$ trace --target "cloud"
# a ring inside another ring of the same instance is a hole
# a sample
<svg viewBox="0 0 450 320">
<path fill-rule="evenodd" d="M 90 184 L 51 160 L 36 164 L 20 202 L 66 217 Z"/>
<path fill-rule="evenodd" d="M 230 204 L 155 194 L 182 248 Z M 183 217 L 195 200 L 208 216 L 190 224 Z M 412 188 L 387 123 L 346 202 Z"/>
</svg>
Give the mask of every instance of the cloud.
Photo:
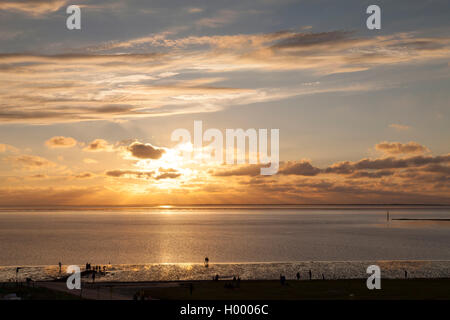
<svg viewBox="0 0 450 320">
<path fill-rule="evenodd" d="M 23 34 L 23 31 L 19 31 L 5 30 L 0 30 L 0 41 L 9 40 L 14 39 Z"/>
<path fill-rule="evenodd" d="M 375 149 L 383 152 L 386 154 L 396 155 L 401 154 L 420 154 L 425 153 L 430 151 L 429 149 L 423 146 L 416 142 L 411 141 L 407 143 L 393 142 L 385 142 L 387 141 L 376 144 Z"/>
<path fill-rule="evenodd" d="M 124 177 L 128 178 L 145 179 L 149 179 L 154 177 L 155 173 L 156 172 L 152 171 L 148 171 L 128 170 L 111 170 L 104 173 L 108 176 L 116 178 Z"/>
<path fill-rule="evenodd" d="M 80 180 L 84 180 L 93 178 L 97 176 L 96 174 L 89 172 L 72 173 L 71 170 L 66 170 L 64 171 L 58 173 L 60 174 L 43 174 L 41 173 L 32 175 L 27 177 L 27 178 L 38 179 L 43 179 L 50 180 L 52 184 L 53 183 L 57 180 L 59 185 L 63 182 L 67 181 Z"/>
<path fill-rule="evenodd" d="M 165 169 L 160 167 L 157 171 L 152 171 L 130 170 L 112 170 L 105 172 L 106 175 L 112 177 L 117 178 L 121 177 L 141 179 L 153 179 L 157 180 L 166 179 L 174 179 L 179 177 L 182 175 L 176 169 L 170 168 Z"/>
<path fill-rule="evenodd" d="M 389 127 L 395 129 L 399 131 L 405 131 L 410 129 L 410 126 L 399 124 L 390 124 Z"/>
<path fill-rule="evenodd" d="M 450 166 L 448 165 L 445 166 L 440 164 L 431 164 L 423 168 L 423 171 L 429 172 L 440 173 L 447 175 L 447 179 L 450 179 Z"/>
<path fill-rule="evenodd" d="M 78 205 L 82 204 L 89 205 L 94 205 L 99 203 L 110 204 L 120 204 L 117 198 L 118 194 L 106 189 L 102 186 L 95 186 L 93 187 L 27 187 L 13 188 L 9 187 L 0 189 L 0 204 L 5 205 L 24 206 L 33 205 L 48 206 L 49 204 L 56 205 Z"/>
<path fill-rule="evenodd" d="M 95 176 L 93 173 L 87 172 L 83 172 L 85 173 L 81 173 L 72 175 L 73 178 L 78 179 L 86 179 L 91 178 Z"/>
<path fill-rule="evenodd" d="M 48 175 L 42 174 L 37 174 L 30 176 L 31 178 L 36 179 L 44 179 L 48 178 Z"/>
<path fill-rule="evenodd" d="M 346 161 L 334 164 L 324 170 L 324 173 L 347 174 L 353 173 L 358 170 L 375 170 L 394 169 L 398 169 L 424 166 L 430 164 L 441 164 L 450 162 L 450 154 L 437 156 L 434 157 L 430 156 L 417 156 L 399 159 L 392 157 L 377 159 L 364 159 L 354 162 Z"/>
<path fill-rule="evenodd" d="M 37 18 L 45 17 L 49 14 L 57 11 L 64 7 L 69 6 L 71 3 L 67 0 L 5 0 L 0 2 L 0 10 L 12 12 L 16 12 Z M 108 3 L 98 4 L 85 4 L 82 2 L 87 2 L 87 0 L 78 0 L 75 4 L 80 6 L 82 8 L 87 8 L 91 10 L 107 10 L 105 9 L 113 10 L 121 8 L 125 5 L 123 2 Z"/>
<path fill-rule="evenodd" d="M 308 161 L 303 160 L 299 161 L 289 161 L 280 163 L 280 168 L 277 175 L 291 175 L 311 177 L 320 176 L 324 176 L 329 174 L 346 175 L 350 178 L 370 178 L 372 179 L 393 176 L 401 172 L 394 169 L 415 169 L 414 173 L 423 172 L 433 172 L 445 174 L 448 170 L 447 163 L 450 163 L 450 154 L 438 156 L 414 156 L 406 158 L 398 158 L 392 157 L 373 159 L 363 159 L 354 162 L 346 161 L 335 163 L 323 169 L 314 166 Z M 261 165 L 254 164 L 242 165 L 237 168 L 230 168 L 215 170 L 211 170 L 212 175 L 218 177 L 247 176 L 248 177 L 259 177 Z"/>
<path fill-rule="evenodd" d="M 7 152 L 12 152 L 14 153 L 19 151 L 20 150 L 15 147 L 11 145 L 7 144 L 1 144 L 0 142 L 0 153 Z"/>
<path fill-rule="evenodd" d="M 199 13 L 204 11 L 205 10 L 201 8 L 191 7 L 193 8 L 189 8 L 187 9 L 188 13 Z"/>
<path fill-rule="evenodd" d="M 345 161 L 320 169 L 305 160 L 284 162 L 280 164 L 280 172 L 286 169 L 285 173 L 272 176 L 260 176 L 258 165 L 226 166 L 215 171 L 210 168 L 196 168 L 195 173 L 183 175 L 183 183 L 164 183 L 170 184 L 170 191 L 158 188 L 158 181 L 166 179 L 175 179 L 181 177 L 182 170 L 174 168 L 157 168 L 150 170 L 117 169 L 105 171 L 104 175 L 87 172 L 74 173 L 65 171 L 64 175 L 50 176 L 46 172 L 27 177 L 28 188 L 23 187 L 23 177 L 8 177 L 8 186 L 0 190 L 0 204 L 14 203 L 14 196 L 18 194 L 30 204 L 45 203 L 43 199 L 52 204 L 72 203 L 83 204 L 148 204 L 157 202 L 190 203 L 345 203 L 435 203 L 450 204 L 448 196 L 450 189 L 450 154 L 437 156 L 413 156 L 402 159 L 395 158 L 363 159 L 356 161 Z M 45 167 L 45 161 L 39 158 L 23 160 L 26 164 L 41 168 Z M 72 180 L 87 187 L 74 189 L 62 183 L 69 184 Z M 32 184 L 37 185 L 38 189 L 32 189 Z M 46 188 L 44 184 L 50 184 L 52 188 Z M 129 179 L 137 179 L 143 181 L 129 181 Z M 51 201 L 49 195 L 56 195 Z M 55 185 L 56 180 L 62 184 Z M 114 178 L 114 181 L 103 179 Z M 96 183 L 100 185 L 89 186 Z"/>
<path fill-rule="evenodd" d="M 69 2 L 66 0 L 34 0 L 30 1 L 10 0 L 0 1 L 0 10 L 18 12 L 33 16 L 35 17 L 47 14 L 58 10 Z"/>
<path fill-rule="evenodd" d="M 261 165 L 251 164 L 253 165 L 244 165 L 240 166 L 237 168 L 226 169 L 218 170 L 213 173 L 214 176 L 224 177 L 235 176 L 258 176 L 260 175 L 260 171 Z"/>
<path fill-rule="evenodd" d="M 303 48 L 313 46 L 319 46 L 324 44 L 328 45 L 332 44 L 336 44 L 340 42 L 344 42 L 345 43 L 349 42 L 350 35 L 352 35 L 352 32 L 340 31 L 330 31 L 332 32 L 309 33 L 301 33 L 291 34 L 287 37 L 282 38 L 273 45 L 272 48 L 280 49 L 299 48 L 299 47 Z"/>
<path fill-rule="evenodd" d="M 69 148 L 74 147 L 77 143 L 77 142 L 74 138 L 61 136 L 54 136 L 45 142 L 46 146 L 50 148 Z"/>
<path fill-rule="evenodd" d="M 296 161 L 280 162 L 280 168 L 277 174 L 286 175 L 314 176 L 321 174 L 322 170 L 311 165 L 311 163 L 302 159 L 301 161 Z M 240 176 L 244 176 L 257 177 L 261 175 L 260 169 L 264 166 L 257 164 L 251 164 L 249 165 L 242 165 L 237 168 L 229 168 L 213 171 L 213 175 L 219 177 Z"/>
<path fill-rule="evenodd" d="M 202 19 L 197 20 L 195 24 L 198 26 L 204 27 L 215 28 L 220 27 L 233 22 L 237 18 L 238 14 L 237 12 L 229 10 L 222 10 L 218 12 L 218 14 L 213 17 L 202 18 Z"/>
<path fill-rule="evenodd" d="M 261 34 L 246 34 L 175 37 L 173 30 L 160 33 L 133 39 L 106 42 L 94 47 L 79 49 L 77 54 L 36 55 L 30 54 L 0 54 L 0 100 L 4 101 L 0 113 L 0 122 L 41 123 L 68 122 L 150 117 L 203 112 L 215 112 L 229 107 L 284 99 L 300 95 L 336 92 L 357 92 L 380 89 L 388 85 L 375 83 L 319 82 L 312 86 L 284 84 L 279 87 L 252 86 L 248 87 L 229 87 L 219 84 L 224 80 L 233 80 L 234 72 L 262 72 L 307 70 L 316 75 L 367 70 L 379 66 L 400 65 L 430 61 L 447 58 L 450 54 L 450 38 L 422 37 L 414 33 L 400 33 L 391 35 L 364 37 L 345 31 L 333 31 L 320 33 L 284 31 Z M 216 72 L 222 75 L 212 77 Z M 171 76 L 176 74 L 181 75 L 175 78 Z M 238 81 L 228 83 L 243 83 Z"/>
<path fill-rule="evenodd" d="M 86 158 L 84 158 L 83 161 L 84 163 L 89 164 L 94 164 L 98 163 L 98 161 L 94 159 Z"/>
<path fill-rule="evenodd" d="M 320 173 L 321 173 L 321 169 L 315 167 L 311 165 L 311 163 L 307 161 L 301 161 L 297 162 L 289 161 L 291 162 L 287 162 L 285 166 L 279 171 L 280 174 L 289 175 L 315 176 L 316 175 Z"/>
<path fill-rule="evenodd" d="M 107 142 L 106 140 L 102 139 L 95 139 L 86 146 L 83 150 L 89 152 L 110 152 L 114 151 L 114 147 Z"/>
<path fill-rule="evenodd" d="M 354 178 L 379 178 L 389 176 L 391 176 L 395 174 L 395 171 L 387 170 L 382 170 L 373 172 L 367 171 L 357 171 L 349 177 Z"/>
<path fill-rule="evenodd" d="M 165 149 L 155 147 L 150 144 L 146 144 L 138 142 L 134 142 L 130 145 L 129 145 L 127 149 L 131 154 L 133 156 L 140 159 L 159 159 L 165 153 Z"/>
<path fill-rule="evenodd" d="M 28 170 L 34 170 L 43 168 L 47 168 L 56 167 L 57 165 L 53 162 L 41 157 L 32 155 L 21 155 L 19 156 L 11 157 L 7 158 L 7 160 L 17 167 L 22 167 Z"/>
<path fill-rule="evenodd" d="M 167 173 L 162 173 L 156 176 L 155 178 L 156 180 L 165 179 L 174 179 L 179 177 L 182 175 L 179 173 L 175 173 L 165 172 Z"/>
</svg>

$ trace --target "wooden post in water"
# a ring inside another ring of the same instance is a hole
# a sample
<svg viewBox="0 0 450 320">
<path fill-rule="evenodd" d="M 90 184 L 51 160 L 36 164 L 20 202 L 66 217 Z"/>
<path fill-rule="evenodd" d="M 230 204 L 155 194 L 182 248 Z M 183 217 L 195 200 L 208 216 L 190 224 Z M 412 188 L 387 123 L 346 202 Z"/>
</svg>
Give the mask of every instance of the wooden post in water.
<svg viewBox="0 0 450 320">
<path fill-rule="evenodd" d="M 389 214 L 389 210 L 387 210 L 387 221 L 391 220 L 390 219 Z"/>
</svg>

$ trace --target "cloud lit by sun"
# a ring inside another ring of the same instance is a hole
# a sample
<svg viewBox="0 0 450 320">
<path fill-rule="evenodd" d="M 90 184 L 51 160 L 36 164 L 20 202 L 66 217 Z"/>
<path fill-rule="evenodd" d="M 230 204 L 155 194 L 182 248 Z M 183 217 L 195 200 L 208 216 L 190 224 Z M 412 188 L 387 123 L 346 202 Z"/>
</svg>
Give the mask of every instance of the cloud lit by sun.
<svg viewBox="0 0 450 320">
<path fill-rule="evenodd" d="M 82 8 L 88 21 L 101 21 L 93 33 L 84 29 L 74 32 L 58 28 L 66 1 L 39 0 L 31 6 L 23 1 L 11 0 L 0 6 L 3 27 L 0 36 L 0 205 L 149 205 L 259 203 L 449 203 L 449 77 L 450 39 L 447 10 L 428 2 L 420 5 L 428 10 L 418 31 L 416 20 L 407 18 L 416 5 L 402 7 L 401 13 L 390 12 L 396 24 L 387 24 L 379 31 L 367 31 L 363 22 L 347 17 L 347 13 L 326 11 L 319 25 L 301 24 L 312 17 L 295 1 L 262 1 L 254 11 L 254 1 L 240 1 L 224 11 L 224 2 L 207 2 L 197 8 L 167 3 L 168 10 L 156 13 L 151 2 L 137 1 L 127 6 L 127 14 L 122 14 L 123 0 L 99 1 L 84 0 Z M 226 129 L 279 130 L 279 159 L 276 174 L 263 176 L 260 169 L 268 164 L 260 147 L 236 147 L 236 152 L 246 151 L 243 163 L 228 163 L 226 157 L 235 150 L 225 143 Z M 185 141 L 172 139 L 173 132 L 186 127 L 193 138 Z M 192 127 L 201 120 L 203 144 L 198 146 Z M 213 139 L 208 129 L 220 131 L 225 140 Z M 105 14 L 117 15 L 123 23 L 117 25 L 117 19 L 104 19 Z M 127 32 L 115 32 L 125 24 Z"/>
</svg>

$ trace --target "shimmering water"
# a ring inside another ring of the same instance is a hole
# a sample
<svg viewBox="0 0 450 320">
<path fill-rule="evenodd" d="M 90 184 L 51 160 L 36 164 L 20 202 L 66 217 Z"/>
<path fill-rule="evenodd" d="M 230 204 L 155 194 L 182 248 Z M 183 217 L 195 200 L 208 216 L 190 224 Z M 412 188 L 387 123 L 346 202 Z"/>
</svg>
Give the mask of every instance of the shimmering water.
<svg viewBox="0 0 450 320">
<path fill-rule="evenodd" d="M 309 261 L 314 261 L 317 274 L 324 272 L 335 277 L 365 274 L 366 261 L 391 260 L 415 260 L 441 260 L 441 262 L 420 262 L 417 272 L 432 274 L 448 274 L 448 263 L 444 260 L 450 260 L 450 221 L 386 221 L 386 208 L 369 206 L 349 207 L 252 207 L 130 208 L 112 209 L 16 210 L 4 209 L 0 211 L 0 266 L 26 266 L 22 273 L 54 275 L 55 267 L 60 260 L 65 265 L 73 264 L 84 265 L 87 261 L 92 264 L 111 265 L 109 279 L 135 280 L 186 279 L 208 279 L 216 273 L 227 275 L 239 274 L 246 278 L 276 278 L 282 270 L 311 269 Z M 391 218 L 429 218 L 450 219 L 450 207 L 389 207 Z M 4 279 L 15 275 L 15 268 L 0 268 L 0 278 Z M 210 267 L 206 270 L 201 263 L 207 255 L 210 260 Z M 388 269 L 400 274 L 403 267 Z"/>
<path fill-rule="evenodd" d="M 97 276 L 95 281 L 157 281 L 180 280 L 210 280 L 217 274 L 222 279 L 230 279 L 234 276 L 247 280 L 269 280 L 278 279 L 281 273 L 289 279 L 294 279 L 299 271 L 302 279 L 309 279 L 309 269 L 313 279 L 322 279 L 322 275 L 327 279 L 367 278 L 367 267 L 374 264 L 380 266 L 383 278 L 404 278 L 404 270 L 408 271 L 408 278 L 450 278 L 450 261 L 326 261 L 310 262 L 244 263 L 224 263 L 210 264 L 208 268 L 201 264 L 150 264 L 128 265 L 108 265 L 106 274 L 102 276 Z M 19 270 L 18 281 L 24 281 L 27 276 L 35 280 L 50 280 L 66 275 L 64 265 L 60 275 L 58 266 L 27 266 Z M 0 282 L 15 281 L 16 273 L 16 267 L 0 267 Z M 85 277 L 81 281 L 92 281 L 91 277 Z"/>
</svg>

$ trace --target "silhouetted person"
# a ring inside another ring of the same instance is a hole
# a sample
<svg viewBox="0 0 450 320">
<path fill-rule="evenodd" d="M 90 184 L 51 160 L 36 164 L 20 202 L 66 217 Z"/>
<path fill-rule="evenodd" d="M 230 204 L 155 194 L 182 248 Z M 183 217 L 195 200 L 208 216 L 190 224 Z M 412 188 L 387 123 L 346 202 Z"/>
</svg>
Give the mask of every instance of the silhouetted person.
<svg viewBox="0 0 450 320">
<path fill-rule="evenodd" d="M 85 270 L 89 270 L 89 265 L 90 264 L 86 263 L 85 268 Z"/>
<path fill-rule="evenodd" d="M 408 274 L 407 270 L 404 271 L 405 279 L 407 279 L 408 275 Z"/>
<path fill-rule="evenodd" d="M 61 267 L 62 269 L 62 263 L 60 262 L 58 263 L 59 267 L 59 271 L 60 275 L 62 271 Z"/>
<path fill-rule="evenodd" d="M 296 275 L 298 281 L 299 279 L 300 281 L 300 274 L 298 271 Z"/>
<path fill-rule="evenodd" d="M 236 276 L 233 276 L 233 282 L 237 281 L 236 280 Z"/>
<path fill-rule="evenodd" d="M 312 280 L 312 272 L 313 271 L 309 270 L 309 279 Z"/>
<path fill-rule="evenodd" d="M 16 282 L 18 282 L 18 275 L 19 271 L 21 268 L 22 267 L 17 267 L 16 270 Z"/>
<path fill-rule="evenodd" d="M 204 263 L 205 267 L 208 267 L 209 263 L 209 258 L 207 257 L 205 257 Z"/>
<path fill-rule="evenodd" d="M 325 277 L 323 273 L 322 274 L 322 279 L 325 280 Z"/>
<path fill-rule="evenodd" d="M 215 279 L 215 281 L 218 281 L 219 280 L 219 276 L 220 275 L 216 274 Z"/>
<path fill-rule="evenodd" d="M 92 274 L 92 278 L 94 284 L 95 281 L 96 273 L 95 269 Z"/>
</svg>

